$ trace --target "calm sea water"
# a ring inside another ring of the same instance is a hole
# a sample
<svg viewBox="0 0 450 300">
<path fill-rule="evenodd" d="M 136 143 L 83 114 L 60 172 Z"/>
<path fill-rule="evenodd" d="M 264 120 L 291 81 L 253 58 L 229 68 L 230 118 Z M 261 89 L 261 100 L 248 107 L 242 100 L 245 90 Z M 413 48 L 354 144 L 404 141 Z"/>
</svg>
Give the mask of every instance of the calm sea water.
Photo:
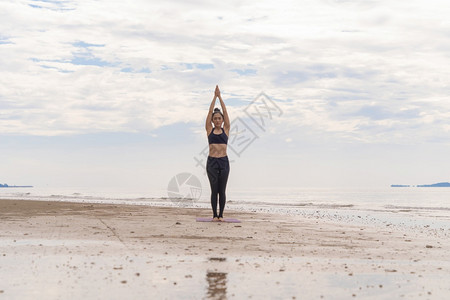
<svg viewBox="0 0 450 300">
<path fill-rule="evenodd" d="M 388 188 L 269 188 L 250 190 L 229 190 L 227 196 L 227 208 L 235 210 L 273 213 L 305 216 L 311 218 L 325 218 L 336 222 L 368 223 L 379 224 L 383 226 L 405 226 L 443 231 L 447 235 L 450 230 L 450 188 Z M 118 188 L 101 189 L 85 188 L 62 188 L 36 187 L 34 188 L 0 188 L 0 199 L 11 199 L 63 201 L 95 203 L 105 203 L 168 206 L 197 207 L 210 207 L 209 200 L 209 191 L 180 187 L 178 194 L 174 193 L 168 194 L 167 189 L 155 190 L 130 190 Z M 188 198 L 183 195 L 191 195 L 193 199 Z"/>
</svg>

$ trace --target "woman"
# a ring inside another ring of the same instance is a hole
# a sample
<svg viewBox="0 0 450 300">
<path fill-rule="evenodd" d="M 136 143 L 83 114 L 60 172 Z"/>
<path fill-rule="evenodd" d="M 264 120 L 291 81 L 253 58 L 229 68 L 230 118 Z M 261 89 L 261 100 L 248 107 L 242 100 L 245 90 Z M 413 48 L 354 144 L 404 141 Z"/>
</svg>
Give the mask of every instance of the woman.
<svg viewBox="0 0 450 300">
<path fill-rule="evenodd" d="M 206 121 L 205 128 L 207 133 L 209 145 L 209 156 L 208 156 L 206 168 L 211 188 L 211 202 L 213 213 L 213 221 L 223 221 L 223 212 L 225 207 L 226 197 L 225 191 L 229 173 L 229 163 L 227 155 L 227 145 L 230 128 L 230 123 L 226 107 L 221 97 L 220 90 L 216 84 L 215 94 L 210 106 Z M 217 97 L 219 99 L 222 109 L 222 113 L 219 108 L 214 108 Z M 217 203 L 219 199 L 219 215 L 217 212 Z"/>
</svg>

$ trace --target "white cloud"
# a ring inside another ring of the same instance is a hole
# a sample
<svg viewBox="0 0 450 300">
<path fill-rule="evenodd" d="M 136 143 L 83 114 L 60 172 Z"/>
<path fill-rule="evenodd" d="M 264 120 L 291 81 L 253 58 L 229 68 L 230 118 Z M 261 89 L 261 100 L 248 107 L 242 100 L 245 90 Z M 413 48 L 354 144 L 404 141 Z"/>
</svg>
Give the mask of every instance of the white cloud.
<svg viewBox="0 0 450 300">
<path fill-rule="evenodd" d="M 450 105 L 446 101 L 450 76 L 447 70 L 450 24 L 446 21 L 450 9 L 445 1 L 310 1 L 234 1 L 218 3 L 210 1 L 61 1 L 23 1 L 1 2 L 0 47 L 0 132 L 11 134 L 52 135 L 95 132 L 147 131 L 178 122 L 195 122 L 203 126 L 204 113 L 209 104 L 215 84 L 219 83 L 227 96 L 249 101 L 261 91 L 281 101 L 279 106 L 284 110 L 283 122 L 275 129 L 281 132 L 301 127 L 318 133 L 367 142 L 379 142 L 437 138 L 448 131 Z"/>
</svg>

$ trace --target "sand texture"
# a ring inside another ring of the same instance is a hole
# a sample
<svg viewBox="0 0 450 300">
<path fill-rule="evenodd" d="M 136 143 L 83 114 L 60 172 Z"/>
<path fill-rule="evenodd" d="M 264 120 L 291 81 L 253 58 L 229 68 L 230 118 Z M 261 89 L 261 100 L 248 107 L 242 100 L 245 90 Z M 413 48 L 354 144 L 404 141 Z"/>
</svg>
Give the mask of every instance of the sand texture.
<svg viewBox="0 0 450 300">
<path fill-rule="evenodd" d="M 186 208 L 11 200 L 0 200 L 0 299 L 262 299 L 395 299 L 404 297 L 418 299 L 450 299 L 450 243 L 448 238 L 419 231 L 403 231 L 395 228 L 345 223 L 332 223 L 325 220 L 283 215 L 226 211 L 226 217 L 238 218 L 243 223 L 228 223 L 196 222 L 196 217 L 209 217 L 210 210 Z"/>
</svg>

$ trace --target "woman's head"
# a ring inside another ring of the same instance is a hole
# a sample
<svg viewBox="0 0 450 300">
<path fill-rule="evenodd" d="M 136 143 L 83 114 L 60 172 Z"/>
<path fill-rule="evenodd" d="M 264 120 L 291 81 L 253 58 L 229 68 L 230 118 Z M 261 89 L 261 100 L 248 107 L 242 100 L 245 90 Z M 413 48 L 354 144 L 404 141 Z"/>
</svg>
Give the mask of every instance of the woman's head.
<svg viewBox="0 0 450 300">
<path fill-rule="evenodd" d="M 222 124 L 224 119 L 222 114 L 219 108 L 215 108 L 213 113 L 212 116 L 212 121 L 215 127 L 221 127 Z"/>
</svg>

